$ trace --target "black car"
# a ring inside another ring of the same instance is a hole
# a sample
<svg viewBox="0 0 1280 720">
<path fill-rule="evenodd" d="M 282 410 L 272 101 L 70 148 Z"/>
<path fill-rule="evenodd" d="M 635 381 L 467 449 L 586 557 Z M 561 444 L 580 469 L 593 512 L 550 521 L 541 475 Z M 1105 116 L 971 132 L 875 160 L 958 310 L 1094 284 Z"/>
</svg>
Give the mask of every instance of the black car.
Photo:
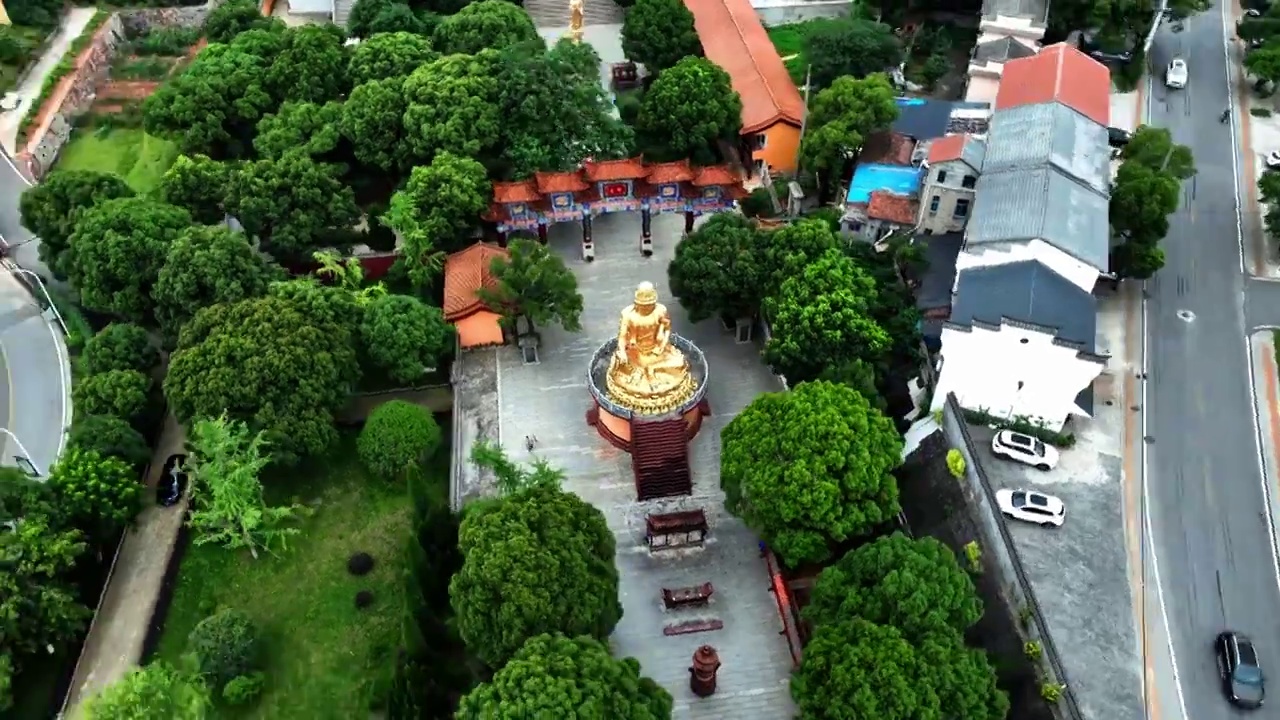
<svg viewBox="0 0 1280 720">
<path fill-rule="evenodd" d="M 167 458 L 157 483 L 156 494 L 157 504 L 166 507 L 176 504 L 181 497 L 186 487 L 188 480 L 188 474 L 185 468 L 187 454 L 174 454 Z"/>
<path fill-rule="evenodd" d="M 1215 645 L 1217 660 L 1225 692 L 1229 701 L 1236 706 L 1246 709 L 1257 709 L 1263 705 L 1264 695 L 1264 678 L 1253 641 L 1241 634 L 1233 631 L 1227 631 L 1218 635 Z"/>
<path fill-rule="evenodd" d="M 1132 137 L 1131 133 L 1121 128 L 1111 127 L 1107 128 L 1110 147 L 1116 148 L 1122 148 L 1128 144 Z"/>
</svg>

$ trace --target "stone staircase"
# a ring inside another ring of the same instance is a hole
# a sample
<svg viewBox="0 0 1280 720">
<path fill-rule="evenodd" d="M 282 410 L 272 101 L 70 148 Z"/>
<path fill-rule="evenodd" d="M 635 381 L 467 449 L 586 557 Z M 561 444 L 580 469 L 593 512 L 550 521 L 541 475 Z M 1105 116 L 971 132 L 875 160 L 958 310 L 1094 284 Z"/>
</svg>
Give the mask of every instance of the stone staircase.
<svg viewBox="0 0 1280 720">
<path fill-rule="evenodd" d="M 570 10 L 568 0 L 525 0 L 524 7 L 538 28 L 562 28 L 569 26 Z M 584 26 L 621 24 L 623 20 L 623 10 L 611 0 L 584 0 Z M 347 0 L 337 0 L 342 3 Z"/>
</svg>

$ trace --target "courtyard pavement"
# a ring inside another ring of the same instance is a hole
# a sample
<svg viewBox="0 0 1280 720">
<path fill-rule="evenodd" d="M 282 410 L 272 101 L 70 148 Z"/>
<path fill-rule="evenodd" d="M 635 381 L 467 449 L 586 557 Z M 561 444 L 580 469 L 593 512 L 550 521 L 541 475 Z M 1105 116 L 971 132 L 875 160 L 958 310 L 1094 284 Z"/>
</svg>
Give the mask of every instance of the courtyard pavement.
<svg viewBox="0 0 1280 720">
<path fill-rule="evenodd" d="M 682 232 L 682 216 L 659 215 L 653 219 L 654 255 L 646 260 L 639 253 L 640 219 L 636 214 L 602 215 L 593 220 L 597 259 L 589 264 L 580 259 L 581 229 L 576 223 L 551 227 L 549 243 L 576 274 L 585 303 L 580 333 L 568 333 L 557 327 L 543 327 L 540 363 L 527 366 L 514 346 L 497 350 L 497 397 L 500 408 L 501 441 L 510 458 L 522 461 L 538 456 L 567 472 L 566 488 L 602 510 L 617 538 L 623 616 L 610 641 L 616 655 L 638 658 L 645 674 L 667 688 L 676 700 L 674 717 L 704 720 L 779 720 L 796 714 L 788 686 L 792 663 L 756 537 L 741 521 L 725 512 L 718 474 L 721 429 L 758 394 L 782 389 L 778 380 L 760 361 L 757 344 L 738 345 L 715 319 L 694 325 L 668 291 L 667 267 Z M 616 334 L 619 313 L 631 300 L 635 285 L 644 280 L 654 282 L 671 313 L 675 330 L 704 350 L 709 366 L 707 397 L 713 411 L 690 446 L 694 488 L 692 496 L 637 503 L 630 457 L 603 440 L 585 420 L 592 403 L 586 384 L 587 365 L 598 346 Z M 644 515 L 696 508 L 705 510 L 711 529 L 704 548 L 671 552 L 667 557 L 651 556 L 644 542 Z M 717 648 L 722 663 L 716 695 L 700 700 L 690 693 L 688 669 L 694 649 L 705 643 Z M 717 589 L 709 606 L 700 611 L 665 611 L 661 598 L 661 589 L 697 585 L 709 580 Z M 663 634 L 664 625 L 690 619 L 720 619 L 722 630 L 668 637 Z M 537 438 L 532 454 L 525 448 L 525 436 Z"/>
</svg>

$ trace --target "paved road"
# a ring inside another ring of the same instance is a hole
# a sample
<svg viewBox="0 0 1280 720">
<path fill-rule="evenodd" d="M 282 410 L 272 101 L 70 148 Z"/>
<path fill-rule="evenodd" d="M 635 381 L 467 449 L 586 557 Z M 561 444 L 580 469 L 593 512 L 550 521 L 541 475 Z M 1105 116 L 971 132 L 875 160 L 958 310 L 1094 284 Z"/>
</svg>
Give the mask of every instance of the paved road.
<svg viewBox="0 0 1280 720">
<path fill-rule="evenodd" d="M 1189 21 L 1181 34 L 1162 31 L 1152 50 L 1153 67 L 1162 68 L 1175 54 L 1188 60 L 1191 78 L 1185 91 L 1168 91 L 1157 76 L 1148 91 L 1149 123 L 1171 129 L 1175 141 L 1192 147 L 1199 173 L 1185 185 L 1183 204 L 1164 243 L 1167 264 L 1150 284 L 1147 317 L 1149 387 L 1146 418 L 1148 435 L 1147 486 L 1152 548 L 1158 561 L 1168 634 L 1177 670 L 1163 673 L 1154 689 L 1164 701 L 1159 717 L 1198 720 L 1237 717 L 1222 696 L 1211 646 L 1214 635 L 1227 626 L 1259 637 L 1263 665 L 1280 673 L 1280 586 L 1274 561 L 1273 533 L 1263 510 L 1270 506 L 1262 467 L 1246 334 L 1246 304 L 1237 221 L 1237 176 L 1244 161 L 1237 138 L 1217 117 L 1230 103 L 1223 14 L 1232 12 L 1230 3 L 1217 3 L 1213 9 Z M 1280 719 L 1280 703 L 1253 716 Z"/>
<path fill-rule="evenodd" d="M 24 453 L 10 437 L 0 438 L 0 464 L 12 465 L 16 456 L 28 456 L 40 471 L 47 472 L 60 453 L 71 414 L 69 362 L 63 336 L 49 318 L 41 315 L 40 308 L 25 286 L 4 269 L 0 269 L 0 349 L 4 370 L 0 378 L 5 390 L 0 393 L 0 427 L 8 428 L 25 449 Z M 0 237 L 15 247 L 11 256 L 23 267 L 45 276 L 48 272 L 38 260 L 38 243 L 19 221 L 18 198 L 27 185 L 5 156 L 0 156 Z"/>
</svg>

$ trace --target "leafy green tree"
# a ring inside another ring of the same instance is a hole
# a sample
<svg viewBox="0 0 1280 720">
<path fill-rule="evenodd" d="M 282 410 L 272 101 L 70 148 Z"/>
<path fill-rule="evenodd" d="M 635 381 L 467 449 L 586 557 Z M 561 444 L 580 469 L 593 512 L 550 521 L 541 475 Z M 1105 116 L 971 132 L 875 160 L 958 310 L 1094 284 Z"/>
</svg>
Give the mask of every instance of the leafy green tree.
<svg viewBox="0 0 1280 720">
<path fill-rule="evenodd" d="M 532 636 L 559 631 L 571 636 L 586 635 L 602 640 L 608 637 L 623 613 L 618 598 L 618 574 L 614 562 L 616 549 L 615 538 L 599 510 L 572 494 L 541 484 L 491 502 L 464 516 L 458 541 L 465 560 L 461 569 L 451 580 L 450 593 L 459 632 L 469 648 L 490 667 L 502 667 Z"/>
<path fill-rule="evenodd" d="M 500 95 L 499 105 L 506 122 L 496 174 L 512 178 L 526 178 L 539 171 L 567 171 L 580 167 L 585 157 L 600 160 L 630 157 L 635 151 L 634 131 L 614 115 L 614 104 L 601 86 L 599 79 L 600 58 L 589 43 L 576 43 L 568 38 L 563 38 L 547 52 L 538 44 L 525 44 L 510 48 L 504 54 L 499 70 Z"/>
<path fill-rule="evenodd" d="M 347 287 L 320 284 L 314 277 L 292 279 L 274 283 L 269 287 L 269 296 L 288 300 L 309 320 L 320 325 L 333 325 L 347 329 L 354 341 L 363 312 L 360 298 Z"/>
<path fill-rule="evenodd" d="M 1192 152 L 1189 147 L 1174 143 L 1168 129 L 1148 126 L 1139 127 L 1133 134 L 1129 142 L 1121 151 L 1122 161 L 1141 164 L 1153 170 L 1167 173 L 1180 181 L 1189 179 L 1197 173 Z"/>
<path fill-rule="evenodd" d="M 39 257 L 60 279 L 66 277 L 64 256 L 67 252 L 71 237 L 82 214 L 98 204 L 112 199 L 133 197 L 133 191 L 117 174 L 83 170 L 53 170 L 42 182 L 23 191 L 19 201 L 20 218 L 23 225 L 40 238 Z"/>
<path fill-rule="evenodd" d="M 854 358 L 873 361 L 890 347 L 890 339 L 884 330 L 870 315 L 871 304 L 878 294 L 874 281 L 839 250 L 829 250 L 782 283 L 776 296 L 766 301 L 765 308 L 770 320 L 772 336 L 764 348 L 764 360 L 777 372 L 794 384 L 819 377 L 825 369 L 847 358 Z"/>
<path fill-rule="evenodd" d="M 922 81 L 927 90 L 932 91 L 936 88 L 937 83 L 949 72 L 952 66 L 952 61 L 945 52 L 939 52 L 935 51 L 929 55 L 920 72 Z"/>
<path fill-rule="evenodd" d="M 196 532 L 195 545 L 217 544 L 229 550 L 247 549 L 256 561 L 260 551 L 270 552 L 274 544 L 285 545 L 287 538 L 298 534 L 300 529 L 286 526 L 304 509 L 300 505 L 271 506 L 266 503 L 259 475 L 271 460 L 267 452 L 269 446 L 264 432 L 251 433 L 246 424 L 223 416 L 196 421 L 191 427 L 189 469 L 194 481 L 191 492 L 193 506 L 187 524 Z"/>
<path fill-rule="evenodd" d="M 374 300 L 366 307 L 361 333 L 366 352 L 376 367 L 384 371 L 394 381 L 407 384 L 419 381 L 430 371 L 439 366 L 440 360 L 448 354 L 453 336 L 452 326 L 445 321 L 442 310 L 411 296 L 387 294 Z"/>
<path fill-rule="evenodd" d="M 407 473 L 418 471 L 441 448 L 443 433 L 431 413 L 421 406 L 401 400 L 392 400 L 376 407 L 368 417 L 357 440 L 357 450 L 362 464 L 372 473 L 385 479 L 403 479 Z"/>
<path fill-rule="evenodd" d="M 861 78 L 876 73 L 881 73 L 899 64 L 904 56 L 902 48 L 890 25 L 851 17 L 817 23 L 805 38 L 805 55 L 810 63 L 811 81 L 817 88 L 825 88 L 842 76 Z"/>
<path fill-rule="evenodd" d="M 14 663 L 10 654 L 6 651 L 0 651 L 0 711 L 9 710 L 13 704 L 13 689 L 12 684 L 15 671 Z"/>
<path fill-rule="evenodd" d="M 227 608 L 219 611 L 201 620 L 188 635 L 186 649 L 193 656 L 198 673 L 211 691 L 218 693 L 235 678 L 251 674 L 261 668 L 262 653 L 259 632 L 250 618 L 243 611 Z"/>
<path fill-rule="evenodd" d="M 385 34 L 389 32 L 407 32 L 417 34 L 421 29 L 420 24 L 408 4 L 397 0 L 358 0 L 353 4 L 347 23 L 347 30 L 351 37 L 366 39 L 378 34 Z M 401 19 L 392 30 L 387 27 L 392 19 Z M 407 14 L 400 11 L 407 10 Z"/>
<path fill-rule="evenodd" d="M 174 163 L 163 175 L 157 189 L 158 198 L 163 202 L 186 209 L 197 223 L 211 225 L 223 222 L 227 218 L 223 204 L 230 176 L 234 169 L 232 164 L 215 161 L 204 155 L 182 156 L 177 157 Z"/>
<path fill-rule="evenodd" d="M 1247 71 L 1264 83 L 1274 83 L 1280 80 L 1280 42 L 1271 39 L 1261 47 L 1250 51 L 1245 55 L 1244 66 Z"/>
<path fill-rule="evenodd" d="M 49 481 L 60 509 L 72 523 L 97 541 L 107 541 L 118 531 L 131 522 L 141 509 L 143 486 L 133 469 L 122 459 L 101 456 L 97 452 L 70 446 L 60 457 L 50 472 Z"/>
<path fill-rule="evenodd" d="M 350 325 L 325 320 L 299 302 L 269 296 L 213 306 L 200 311 L 183 327 L 164 382 L 165 396 L 178 419 L 185 423 L 227 414 L 230 419 L 248 422 L 252 430 L 263 431 L 282 460 L 296 460 L 298 455 L 320 455 L 337 440 L 332 416 L 345 405 L 359 373 Z"/>
<path fill-rule="evenodd" d="M 256 29 L 264 29 L 269 26 L 270 18 L 265 18 L 256 0 L 230 0 L 214 8 L 207 17 L 204 24 L 204 34 L 210 43 L 229 43 L 238 35 L 246 31 Z"/>
<path fill-rule="evenodd" d="M 363 164 L 387 172 L 403 170 L 410 163 L 409 149 L 406 142 L 406 131 L 403 118 L 407 103 L 404 93 L 405 79 L 397 77 L 384 80 L 369 81 L 356 86 L 343 106 L 339 126 L 342 136 L 351 143 L 355 157 Z"/>
<path fill-rule="evenodd" d="M 102 202 L 84 213 L 70 238 L 65 267 L 70 278 L 78 286 L 82 303 L 86 308 L 109 314 L 130 322 L 148 322 L 153 316 L 151 292 L 172 243 L 192 222 L 191 215 L 181 208 L 146 198 L 124 198 Z"/>
<path fill-rule="evenodd" d="M 560 324 L 566 331 L 575 332 L 581 329 L 580 318 L 583 308 L 583 297 L 578 291 L 576 278 L 560 257 L 539 242 L 519 239 L 509 243 L 507 257 L 494 259 L 490 270 L 497 284 L 491 288 L 483 288 L 478 292 L 481 299 L 501 313 L 509 325 L 514 325 L 517 318 L 524 318 L 531 330 L 554 322 Z"/>
<path fill-rule="evenodd" d="M 897 628 L 913 641 L 941 628 L 964 632 L 982 616 L 983 608 L 971 578 L 946 545 L 931 537 L 914 539 L 896 531 L 849 552 L 834 564 L 823 569 L 814 588 L 810 604 L 805 609 L 805 618 L 816 625 L 832 624 L 854 617 Z"/>
<path fill-rule="evenodd" d="M 695 323 L 710 317 L 753 318 L 759 310 L 760 290 L 769 274 L 766 266 L 761 233 L 754 222 L 737 213 L 721 213 L 714 216 L 679 242 L 668 272 L 672 292 L 689 313 L 690 320 Z"/>
<path fill-rule="evenodd" d="M 1006 720 L 1010 707 L 1008 696 L 997 685 L 997 675 L 986 653 L 981 650 L 966 647 L 962 636 L 957 630 L 939 630 L 913 643 L 923 668 L 918 676 L 922 684 L 931 688 L 938 698 L 943 718 L 961 718 L 977 720 Z"/>
<path fill-rule="evenodd" d="M 354 87 L 372 81 L 406 77 L 418 68 L 438 58 L 439 54 L 434 51 L 429 39 L 407 32 L 394 32 L 374 35 L 369 37 L 352 51 L 348 69 L 349 77 Z"/>
<path fill-rule="evenodd" d="M 203 683 L 162 662 L 158 662 L 130 670 L 122 679 L 109 686 L 86 704 L 86 720 L 149 720 L 153 718 L 165 718 L 169 720 L 205 720 L 210 708 L 210 699 Z"/>
<path fill-rule="evenodd" d="M 73 388 L 72 397 L 77 413 L 113 416 L 127 421 L 136 428 L 143 425 L 151 408 L 150 395 L 152 387 L 152 379 L 143 373 L 131 370 L 114 370 L 82 378 Z"/>
<path fill-rule="evenodd" d="M 47 646 L 62 648 L 73 642 L 93 613 L 79 601 L 77 591 L 69 577 L 87 549 L 83 533 L 77 529 L 58 530 L 46 516 L 28 514 L 10 530 L 0 534 L 0 638 L 4 638 L 4 650 L 17 659 L 47 652 Z"/>
<path fill-rule="evenodd" d="M 703 49 L 694 25 L 694 17 L 681 0 L 637 0 L 634 6 L 627 12 L 621 33 L 623 51 L 628 59 L 643 64 L 650 73 L 659 73 L 672 67 L 686 57 L 703 57 Z"/>
<path fill-rule="evenodd" d="M 283 104 L 276 113 L 267 115 L 258 123 L 258 133 L 253 145 L 261 158 L 278 160 L 291 151 L 300 149 L 319 162 L 337 161 L 342 137 L 339 131 L 339 124 L 344 104 L 335 101 L 322 104 L 289 101 Z"/>
<path fill-rule="evenodd" d="M 268 74 L 268 81 L 278 98 L 286 101 L 307 102 L 320 104 L 343 97 L 351 88 L 347 68 L 349 58 L 345 44 L 345 32 L 338 26 L 327 23 L 290 28 L 285 34 L 287 41 L 285 48 L 274 60 Z"/>
<path fill-rule="evenodd" d="M 1140 161 L 1130 160 L 1122 164 L 1112 184 L 1109 215 L 1113 231 L 1124 240 L 1112 250 L 1112 271 L 1121 277 L 1148 278 L 1163 266 L 1163 254 L 1158 245 L 1168 232 L 1170 215 L 1177 210 L 1181 192 L 1181 182 L 1169 172 L 1153 169 Z"/>
<path fill-rule="evenodd" d="M 125 323 L 111 323 L 87 341 L 79 359 L 79 369 L 85 377 L 115 370 L 130 370 L 149 374 L 159 363 L 159 354 L 146 329 L 138 325 Z"/>
<path fill-rule="evenodd" d="M 143 125 L 148 133 L 174 140 L 182 152 L 189 155 L 203 154 L 218 160 L 248 155 L 257 122 L 279 104 L 271 94 L 268 75 L 270 67 L 267 59 L 230 45 L 213 44 L 201 52 L 184 71 L 160 86 L 143 104 Z M 254 30 L 239 35 L 235 42 L 239 44 L 251 35 L 268 31 Z"/>
<path fill-rule="evenodd" d="M 768 282 L 761 288 L 765 297 L 775 295 L 785 280 L 800 274 L 808 265 L 839 247 L 841 243 L 828 225 L 820 220 L 804 219 L 764 234 L 765 250 L 765 262 L 770 274 Z"/>
<path fill-rule="evenodd" d="M 559 634 L 545 634 L 530 639 L 490 681 L 481 685 L 464 697 L 456 717 L 462 720 L 526 717 L 576 717 L 627 718 L 631 720 L 670 720 L 674 701 L 668 692 L 651 679 L 641 676 L 640 664 L 634 658 L 614 659 L 606 645 L 590 637 L 569 638 Z"/>
<path fill-rule="evenodd" d="M 801 143 L 800 160 L 804 169 L 815 174 L 823 188 L 828 188 L 843 175 L 845 166 L 862 142 L 862 136 L 841 121 L 837 120 L 816 126 L 807 131 Z"/>
<path fill-rule="evenodd" d="M 393 2 L 375 16 L 369 27 L 369 35 L 374 35 L 398 32 L 409 32 L 428 37 L 432 36 L 441 19 L 427 12 L 415 12 L 413 8 L 402 2 Z"/>
<path fill-rule="evenodd" d="M 426 285 L 440 268 L 442 261 L 441 253 L 456 251 L 469 245 L 481 214 L 490 205 L 492 190 L 484 167 L 474 160 L 442 151 L 430 165 L 415 167 L 404 188 L 393 195 L 389 210 L 381 221 L 399 234 L 402 240 L 401 252 L 411 280 L 418 285 Z"/>
<path fill-rule="evenodd" d="M 220 303 L 231 303 L 267 294 L 270 283 L 283 279 L 283 272 L 251 246 L 244 234 L 230 230 L 223 226 L 191 226 L 174 240 L 152 291 L 155 315 L 168 343 L 176 343 L 180 329 L 199 310 Z"/>
<path fill-rule="evenodd" d="M 486 51 L 475 56 L 457 55 L 446 56 L 420 67 L 407 78 L 403 89 L 407 104 L 403 117 L 407 147 L 415 158 L 422 162 L 430 162 L 439 152 L 448 152 L 464 158 L 480 158 L 498 145 L 504 125 L 498 103 L 500 88 L 496 77 L 497 53 Z"/>
<path fill-rule="evenodd" d="M 741 127 L 742 103 L 726 72 L 706 59 L 687 57 L 659 75 L 644 96 L 637 122 L 637 133 L 643 146 L 663 160 L 690 158 L 699 164 L 712 164 L 718 157 L 717 144 L 723 140 L 735 142 Z"/>
<path fill-rule="evenodd" d="M 337 167 L 316 162 L 302 150 L 293 150 L 277 160 L 259 160 L 246 163 L 231 179 L 226 204 L 228 212 L 239 220 L 247 233 L 260 239 L 271 254 L 279 259 L 306 257 L 324 243 L 325 233 L 352 228 L 361 217 L 352 189 L 339 179 Z"/>
<path fill-rule="evenodd" d="M 501 50 L 522 43 L 534 43 L 540 47 L 543 43 L 529 14 L 519 5 L 503 0 L 477 0 L 468 4 L 455 14 L 444 18 L 432 36 L 433 45 L 446 55 L 453 54 L 474 55 L 485 49 Z"/>
<path fill-rule="evenodd" d="M 1165 254 L 1159 243 L 1139 240 L 1127 240 L 1114 247 L 1110 254 L 1110 270 L 1121 278 L 1148 279 L 1165 266 Z"/>
<path fill-rule="evenodd" d="M 88 452 L 95 452 L 104 457 L 118 458 L 126 462 L 134 471 L 138 471 L 151 459 L 152 451 L 145 438 L 124 419 L 106 415 L 83 415 L 78 412 L 69 432 L 67 447 L 69 452 L 73 447 Z"/>
<path fill-rule="evenodd" d="M 810 129 L 802 143 L 801 158 L 805 168 L 819 173 L 824 182 L 830 182 L 842 169 L 847 157 L 861 147 L 865 138 L 878 131 L 888 128 L 897 117 L 899 112 L 896 102 L 897 91 L 884 73 L 877 73 L 860 78 L 846 76 L 837 78 L 812 99 L 808 123 Z"/>
<path fill-rule="evenodd" d="M 896 629 L 855 618 L 836 623 L 818 626 L 806 646 L 800 665 L 791 680 L 791 691 L 803 718 L 810 720 L 844 720 L 848 718 L 876 718 L 880 720 L 944 720 L 944 715 L 934 688 L 920 678 L 927 670 L 915 650 Z"/>
<path fill-rule="evenodd" d="M 1264 224 L 1267 234 L 1274 239 L 1280 239 L 1280 172 L 1273 170 L 1266 170 L 1260 177 L 1258 182 L 1259 200 L 1266 209 L 1264 217 Z"/>
<path fill-rule="evenodd" d="M 789 566 L 825 561 L 831 555 L 831 545 L 871 533 L 899 513 L 898 488 L 892 472 L 901 462 L 902 440 L 891 420 L 872 407 L 864 397 L 848 386 L 817 381 L 802 383 L 789 392 L 760 395 L 727 425 L 722 434 L 721 484 L 726 493 L 726 506 L 760 534 Z"/>
<path fill-rule="evenodd" d="M 563 471 L 551 465 L 543 458 L 535 457 L 529 465 L 523 465 L 510 460 L 501 446 L 496 443 L 485 441 L 477 441 L 472 447 L 470 461 L 478 467 L 490 471 L 494 476 L 498 490 L 505 495 L 513 494 L 525 489 L 537 486 L 560 487 L 566 478 Z"/>
</svg>

